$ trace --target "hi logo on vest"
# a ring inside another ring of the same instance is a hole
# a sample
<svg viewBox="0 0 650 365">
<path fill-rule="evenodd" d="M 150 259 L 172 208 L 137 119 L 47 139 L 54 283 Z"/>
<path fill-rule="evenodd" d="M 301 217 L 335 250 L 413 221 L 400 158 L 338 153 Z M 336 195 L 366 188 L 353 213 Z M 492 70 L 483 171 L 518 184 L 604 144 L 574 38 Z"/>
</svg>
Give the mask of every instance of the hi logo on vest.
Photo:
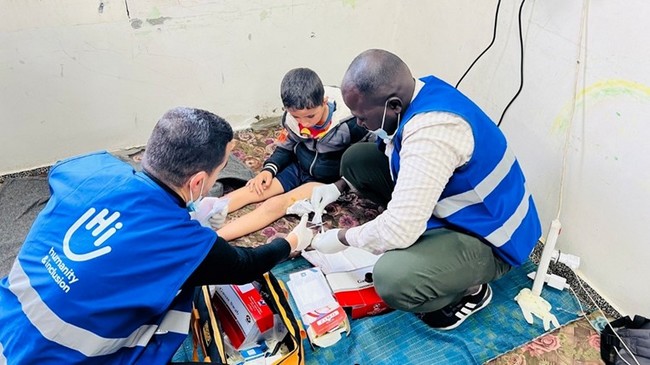
<svg viewBox="0 0 650 365">
<path fill-rule="evenodd" d="M 108 253 L 111 251 L 111 246 L 106 246 L 100 247 L 123 226 L 122 222 L 116 222 L 120 216 L 120 212 L 114 212 L 109 216 L 109 209 L 104 209 L 97 213 L 95 208 L 89 208 L 68 230 L 65 235 L 63 243 L 63 250 L 65 254 L 70 260 L 77 261 L 85 261 L 93 259 Z M 70 242 L 74 233 L 83 226 L 85 230 L 90 232 L 93 237 L 98 237 L 94 242 L 94 247 L 99 247 L 91 251 L 83 253 L 73 252 L 70 246 Z"/>
</svg>

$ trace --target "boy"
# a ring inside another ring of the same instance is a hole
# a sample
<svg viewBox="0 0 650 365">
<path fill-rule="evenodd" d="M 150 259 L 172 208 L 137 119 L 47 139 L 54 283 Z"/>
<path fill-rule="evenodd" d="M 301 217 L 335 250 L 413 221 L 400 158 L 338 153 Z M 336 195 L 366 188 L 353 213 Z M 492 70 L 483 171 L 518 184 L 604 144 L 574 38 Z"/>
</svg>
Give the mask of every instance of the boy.
<svg viewBox="0 0 650 365">
<path fill-rule="evenodd" d="M 334 87 L 324 87 L 318 75 L 312 70 L 305 68 L 298 68 L 290 71 L 285 75 L 281 83 L 281 97 L 285 111 L 281 123 L 283 130 L 278 138 L 275 151 L 265 162 L 261 172 L 241 188 L 229 194 L 228 211 L 234 211 L 248 204 L 264 201 L 257 209 L 218 229 L 218 235 L 229 241 L 243 236 L 265 227 L 285 215 L 288 207 L 298 200 L 309 198 L 314 187 L 326 183 L 332 183 L 340 178 L 340 158 L 344 151 L 352 144 L 363 139 L 369 134 L 365 129 L 357 125 L 356 120 L 342 101 L 340 90 Z"/>
</svg>

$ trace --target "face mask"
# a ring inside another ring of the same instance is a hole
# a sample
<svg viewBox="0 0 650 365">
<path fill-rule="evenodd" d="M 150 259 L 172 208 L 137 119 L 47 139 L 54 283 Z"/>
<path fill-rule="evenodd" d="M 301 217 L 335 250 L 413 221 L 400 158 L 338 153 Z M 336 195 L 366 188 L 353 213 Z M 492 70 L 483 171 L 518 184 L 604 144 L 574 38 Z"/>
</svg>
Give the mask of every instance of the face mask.
<svg viewBox="0 0 650 365">
<path fill-rule="evenodd" d="M 194 219 L 200 203 L 203 198 L 201 194 L 202 194 L 204 186 L 205 180 L 205 178 L 202 183 L 201 189 L 200 191 L 201 193 L 197 199 L 195 200 L 194 201 L 192 191 L 190 188 L 190 200 L 187 204 L 187 208 L 190 213 L 191 218 Z"/>
<path fill-rule="evenodd" d="M 387 110 L 387 106 L 388 100 L 387 100 L 384 108 L 381 125 L 379 129 L 373 131 L 369 131 L 372 133 L 378 138 L 384 141 L 384 143 L 388 144 L 391 140 L 393 136 L 391 135 L 389 136 L 387 132 L 383 129 Z M 397 123 L 399 127 L 399 125 L 401 113 L 398 114 L 398 119 Z"/>
</svg>

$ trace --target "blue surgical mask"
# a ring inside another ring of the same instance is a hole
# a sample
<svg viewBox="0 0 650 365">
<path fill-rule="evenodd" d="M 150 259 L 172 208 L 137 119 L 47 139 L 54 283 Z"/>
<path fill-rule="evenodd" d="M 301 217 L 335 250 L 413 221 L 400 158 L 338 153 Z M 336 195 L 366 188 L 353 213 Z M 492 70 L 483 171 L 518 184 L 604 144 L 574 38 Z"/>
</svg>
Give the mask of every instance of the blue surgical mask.
<svg viewBox="0 0 650 365">
<path fill-rule="evenodd" d="M 372 133 L 378 138 L 384 141 L 384 143 L 388 144 L 391 140 L 392 139 L 394 134 L 389 136 L 387 132 L 383 129 L 384 126 L 387 109 L 387 104 L 389 100 L 386 100 L 382 118 L 382 122 L 380 128 L 376 130 L 372 131 L 369 131 Z M 401 113 L 398 114 L 398 119 L 397 123 L 399 127 L 399 125 Z"/>
<path fill-rule="evenodd" d="M 191 217 L 194 218 L 194 215 L 191 213 L 195 213 L 198 209 L 200 203 L 204 196 L 200 195 L 195 201 L 193 198 L 192 190 L 190 188 L 190 200 L 186 205 Z M 202 182 L 201 190 L 200 191 L 202 195 L 205 182 L 205 178 Z"/>
</svg>

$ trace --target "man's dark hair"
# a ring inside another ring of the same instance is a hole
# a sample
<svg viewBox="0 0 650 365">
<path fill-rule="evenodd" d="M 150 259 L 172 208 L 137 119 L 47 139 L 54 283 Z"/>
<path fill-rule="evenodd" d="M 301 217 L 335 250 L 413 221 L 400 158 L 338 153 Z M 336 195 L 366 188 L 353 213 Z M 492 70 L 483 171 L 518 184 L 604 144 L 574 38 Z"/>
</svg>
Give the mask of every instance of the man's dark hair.
<svg viewBox="0 0 650 365">
<path fill-rule="evenodd" d="M 233 131 L 230 125 L 222 118 L 208 111 L 192 108 L 179 107 L 170 110 L 163 115 L 154 128 L 147 144 L 142 161 L 142 165 L 144 169 L 166 183 L 178 187 L 182 186 L 193 175 L 201 171 L 212 173 L 216 167 L 224 161 L 226 150 L 226 146 L 233 138 Z"/>
<path fill-rule="evenodd" d="M 394 88 L 396 80 L 406 74 L 410 75 L 407 65 L 396 55 L 387 51 L 378 49 L 371 49 L 361 53 L 352 61 L 345 74 L 342 83 L 342 89 L 356 88 L 359 92 L 365 95 L 376 96 L 380 96 L 381 93 Z"/>
<path fill-rule="evenodd" d="M 324 99 L 324 88 L 321 80 L 315 72 L 307 68 L 297 68 L 289 71 L 284 77 L 281 83 L 280 92 L 283 105 L 286 109 L 309 109 L 314 108 L 322 104 Z"/>
</svg>

